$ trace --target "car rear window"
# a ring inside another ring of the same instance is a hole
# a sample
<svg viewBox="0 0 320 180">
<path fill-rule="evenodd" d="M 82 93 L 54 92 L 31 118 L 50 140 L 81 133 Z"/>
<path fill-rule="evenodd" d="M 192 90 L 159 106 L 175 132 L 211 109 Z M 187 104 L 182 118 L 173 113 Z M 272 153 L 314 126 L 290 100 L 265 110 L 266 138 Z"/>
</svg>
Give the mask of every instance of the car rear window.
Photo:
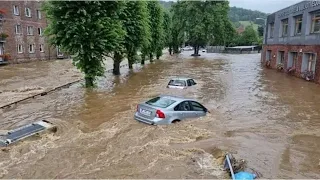
<svg viewBox="0 0 320 180">
<path fill-rule="evenodd" d="M 161 97 L 158 97 L 154 98 L 146 102 L 146 104 L 147 104 L 158 107 L 162 108 L 166 108 L 170 106 L 171 105 L 176 102 L 176 101 L 169 99 Z"/>
<path fill-rule="evenodd" d="M 167 85 L 176 86 L 186 86 L 186 82 L 183 80 L 170 80 L 169 84 Z"/>
</svg>

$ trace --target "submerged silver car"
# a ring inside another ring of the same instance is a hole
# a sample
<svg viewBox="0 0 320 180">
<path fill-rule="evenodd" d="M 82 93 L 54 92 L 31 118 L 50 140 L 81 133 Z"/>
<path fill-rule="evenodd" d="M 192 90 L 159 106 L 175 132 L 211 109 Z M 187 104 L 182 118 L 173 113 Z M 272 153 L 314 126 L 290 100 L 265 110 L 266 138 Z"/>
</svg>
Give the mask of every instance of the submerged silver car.
<svg viewBox="0 0 320 180">
<path fill-rule="evenodd" d="M 149 124 L 155 125 L 160 124 L 169 124 L 177 122 L 182 120 L 204 116 L 209 112 L 205 107 L 198 102 L 194 100 L 181 97 L 174 96 L 168 95 L 161 95 L 143 103 L 137 105 L 137 109 L 134 116 L 135 120 Z"/>
<path fill-rule="evenodd" d="M 171 88 L 186 89 L 188 87 L 193 86 L 197 84 L 192 78 L 188 78 L 181 77 L 177 78 L 172 78 L 169 82 L 167 86 L 167 88 Z"/>
</svg>

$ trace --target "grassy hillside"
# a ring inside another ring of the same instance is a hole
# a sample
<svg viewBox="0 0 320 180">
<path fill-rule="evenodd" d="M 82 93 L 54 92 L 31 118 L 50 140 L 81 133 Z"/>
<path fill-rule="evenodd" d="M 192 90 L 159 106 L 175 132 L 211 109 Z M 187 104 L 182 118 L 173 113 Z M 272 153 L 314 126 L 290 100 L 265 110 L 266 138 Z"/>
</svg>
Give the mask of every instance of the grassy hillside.
<svg viewBox="0 0 320 180">
<path fill-rule="evenodd" d="M 246 27 L 252 24 L 254 29 L 257 30 L 259 25 L 251 21 L 239 21 L 239 23 L 245 27 Z"/>
<path fill-rule="evenodd" d="M 245 27 L 246 27 L 252 23 L 253 26 L 255 30 L 257 30 L 259 25 L 261 25 L 260 26 L 264 24 L 264 20 L 258 19 L 256 18 L 263 18 L 263 19 L 267 18 L 267 14 L 259 11 L 255 11 L 247 9 L 235 7 L 230 7 L 229 13 L 229 17 L 230 21 L 234 24 L 236 28 L 240 27 L 241 25 Z M 162 1 L 160 0 L 160 4 L 162 5 L 164 9 L 169 10 L 174 2 L 172 1 Z"/>
<path fill-rule="evenodd" d="M 237 22 L 246 21 L 250 22 L 251 21 L 256 24 L 261 25 L 265 24 L 264 23 L 264 20 L 261 20 L 264 19 L 266 19 L 268 14 L 258 11 L 254 11 L 252 10 L 235 7 L 230 7 L 229 15 L 229 19 L 233 22 Z M 257 19 L 258 18 L 263 18 L 261 19 Z"/>
</svg>

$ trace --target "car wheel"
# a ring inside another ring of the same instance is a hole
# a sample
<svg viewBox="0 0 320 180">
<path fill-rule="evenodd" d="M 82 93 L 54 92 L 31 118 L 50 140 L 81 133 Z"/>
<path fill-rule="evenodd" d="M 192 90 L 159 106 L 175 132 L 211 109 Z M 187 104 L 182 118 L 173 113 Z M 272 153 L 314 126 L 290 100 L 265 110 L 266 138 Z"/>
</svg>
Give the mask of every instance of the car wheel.
<svg viewBox="0 0 320 180">
<path fill-rule="evenodd" d="M 178 120 L 173 120 L 172 123 L 177 123 L 181 121 L 177 119 Z"/>
</svg>

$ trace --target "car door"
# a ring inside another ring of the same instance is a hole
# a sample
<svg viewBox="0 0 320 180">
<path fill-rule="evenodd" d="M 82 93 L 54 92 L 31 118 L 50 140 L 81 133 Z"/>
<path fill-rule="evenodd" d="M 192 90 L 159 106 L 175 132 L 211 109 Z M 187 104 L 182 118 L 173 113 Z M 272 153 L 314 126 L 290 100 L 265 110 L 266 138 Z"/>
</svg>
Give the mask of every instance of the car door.
<svg viewBox="0 0 320 180">
<path fill-rule="evenodd" d="M 204 106 L 199 103 L 194 101 L 190 101 L 191 110 L 195 117 L 198 117 L 205 116 L 207 112 L 207 110 Z"/>
<path fill-rule="evenodd" d="M 197 115 L 193 113 L 192 109 L 190 105 L 189 101 L 184 101 L 182 102 L 175 107 L 174 110 L 176 112 L 175 115 L 176 113 L 176 118 L 181 120 L 184 119 L 192 118 L 197 117 Z"/>
</svg>

